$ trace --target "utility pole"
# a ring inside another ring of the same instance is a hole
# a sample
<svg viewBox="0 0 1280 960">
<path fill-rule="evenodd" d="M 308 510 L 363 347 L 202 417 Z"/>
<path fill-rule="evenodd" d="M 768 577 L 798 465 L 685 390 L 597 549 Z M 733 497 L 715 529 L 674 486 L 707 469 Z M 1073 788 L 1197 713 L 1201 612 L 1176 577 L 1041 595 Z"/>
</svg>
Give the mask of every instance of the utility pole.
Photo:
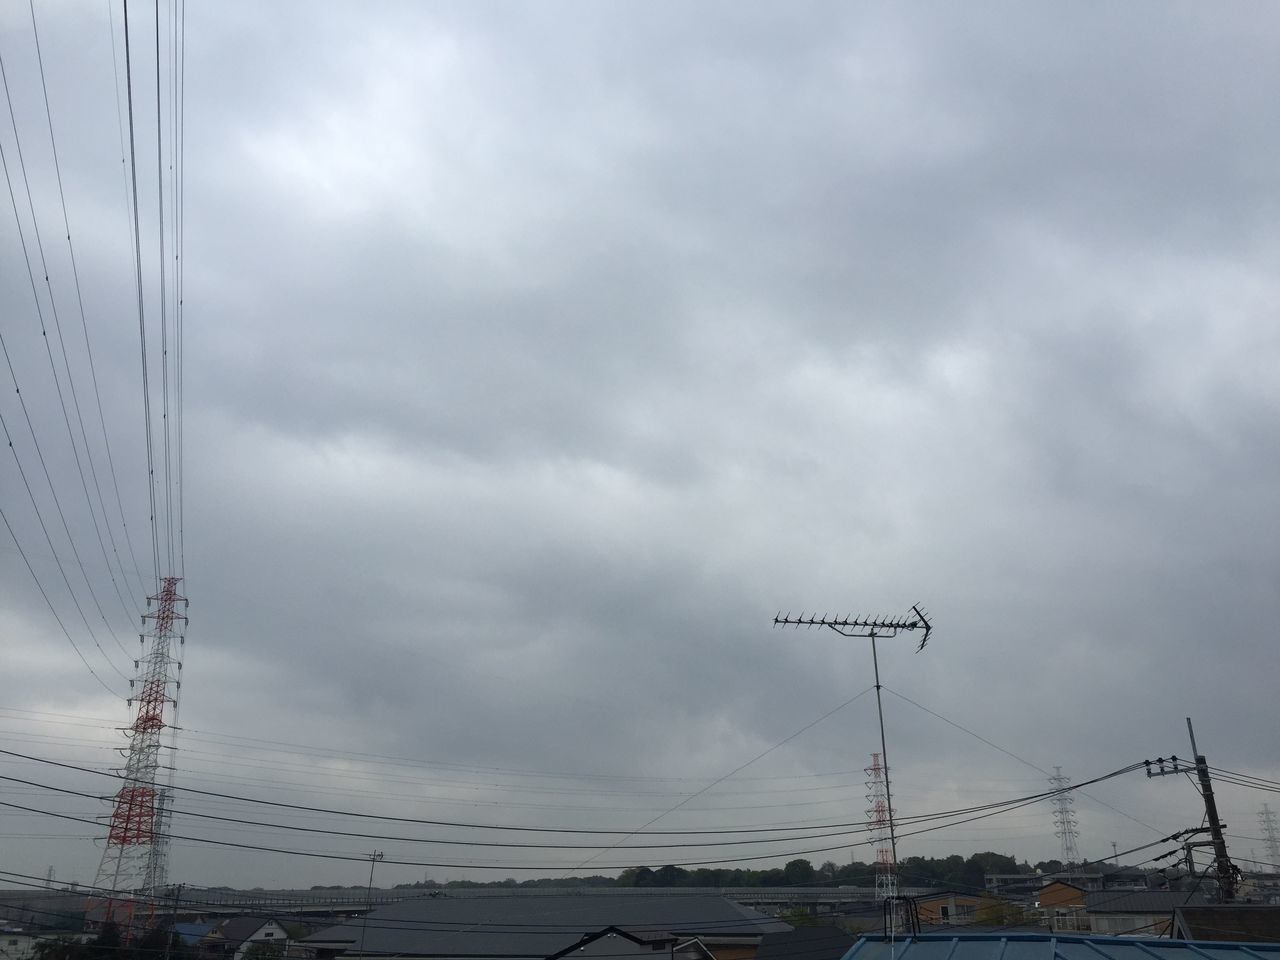
<svg viewBox="0 0 1280 960">
<path fill-rule="evenodd" d="M 1198 750 L 1190 717 L 1186 721 L 1194 758 L 1194 768 L 1199 784 L 1199 788 L 1205 807 L 1205 816 L 1211 841 L 1188 845 L 1188 863 L 1191 864 L 1190 847 L 1203 845 L 1213 847 L 1216 875 L 1222 901 L 1228 903 L 1235 899 L 1239 871 L 1229 857 L 1224 834 L 1225 825 L 1219 819 L 1212 783 L 1206 758 Z M 1162 757 L 1154 761 L 1157 770 L 1152 771 L 1153 761 L 1146 761 L 1148 778 L 1192 772 L 1185 763 L 1174 756 L 1167 760 Z"/>
<path fill-rule="evenodd" d="M 173 891 L 173 902 L 170 925 L 165 942 L 164 956 L 164 960 L 170 960 L 171 952 L 171 948 L 176 935 L 176 926 L 178 907 L 183 886 L 183 884 L 178 884 Z"/>
<path fill-rule="evenodd" d="M 895 872 L 897 863 L 896 840 L 890 781 L 890 770 L 887 751 L 876 640 L 880 638 L 890 639 L 905 631 L 912 632 L 920 628 L 924 631 L 916 652 L 923 650 L 931 635 L 932 624 L 918 605 L 913 605 L 911 615 L 894 618 L 864 618 L 846 617 L 834 618 L 801 615 L 797 617 L 779 614 L 772 620 L 775 626 L 825 627 L 847 637 L 871 639 L 871 644 L 883 768 L 884 790 L 891 855 Z"/>
<path fill-rule="evenodd" d="M 362 920 L 360 942 L 360 955 L 364 955 L 365 938 L 368 916 L 372 909 L 372 887 L 376 863 L 384 858 L 384 852 L 374 850 L 369 857 L 371 864 L 366 896 L 367 900 L 367 908 Z"/>
</svg>

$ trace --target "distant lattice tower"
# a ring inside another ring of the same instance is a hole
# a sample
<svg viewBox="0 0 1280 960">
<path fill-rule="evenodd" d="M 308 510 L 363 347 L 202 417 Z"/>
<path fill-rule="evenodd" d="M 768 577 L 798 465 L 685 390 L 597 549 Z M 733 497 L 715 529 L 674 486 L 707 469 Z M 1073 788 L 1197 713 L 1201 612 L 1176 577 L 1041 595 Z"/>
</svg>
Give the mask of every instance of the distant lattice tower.
<svg viewBox="0 0 1280 960">
<path fill-rule="evenodd" d="M 125 936 L 149 924 L 154 916 L 155 898 L 167 880 L 169 789 L 161 780 L 159 758 L 167 705 L 176 704 L 180 665 L 174 648 L 183 644 L 186 620 L 184 598 L 177 593 L 179 577 L 164 577 L 158 594 L 148 598 L 149 611 L 142 619 L 151 623 L 151 630 L 140 636 L 145 652 L 137 664 L 137 678 L 130 684 L 135 693 L 129 704 L 136 707 L 136 716 L 127 733 L 129 739 L 122 785 L 116 795 L 103 854 L 95 882 L 95 892 L 101 894 L 101 921 L 118 923 Z"/>
<path fill-rule="evenodd" d="M 1277 828 L 1276 813 L 1270 809 L 1269 805 L 1264 803 L 1262 809 L 1257 816 L 1264 838 L 1267 857 L 1272 872 L 1280 874 L 1280 832 Z"/>
<path fill-rule="evenodd" d="M 889 833 L 889 812 L 886 787 L 886 772 L 879 753 L 871 753 L 872 764 L 865 768 L 868 806 L 867 811 L 868 827 L 875 850 L 875 899 L 880 901 L 897 896 L 897 881 L 896 870 Z"/>
<path fill-rule="evenodd" d="M 1060 766 L 1055 766 L 1055 775 L 1048 779 L 1058 793 L 1054 800 L 1054 835 L 1061 841 L 1061 857 L 1064 865 L 1080 863 L 1077 843 L 1079 835 L 1078 822 L 1073 809 L 1074 800 L 1066 790 L 1070 785 L 1070 779 L 1062 774 Z"/>
</svg>

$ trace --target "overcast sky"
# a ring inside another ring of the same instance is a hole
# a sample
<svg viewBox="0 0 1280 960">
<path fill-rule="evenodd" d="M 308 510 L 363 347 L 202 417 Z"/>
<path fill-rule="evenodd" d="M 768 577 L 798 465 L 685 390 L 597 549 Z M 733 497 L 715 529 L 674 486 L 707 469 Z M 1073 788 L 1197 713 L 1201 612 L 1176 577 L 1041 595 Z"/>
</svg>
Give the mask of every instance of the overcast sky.
<svg viewBox="0 0 1280 960">
<path fill-rule="evenodd" d="M 824 631 L 773 630 L 776 611 L 896 615 L 922 603 L 937 629 L 923 653 L 909 635 L 879 646 L 896 807 L 907 816 L 1036 793 L 1055 764 L 1077 782 L 1156 755 L 1187 754 L 1186 715 L 1212 764 L 1280 780 L 1276 732 L 1280 308 L 1280 14 L 1272 4 L 195 3 L 187 8 L 184 197 L 184 590 L 191 602 L 181 698 L 177 784 L 257 798 L 422 818 L 549 827 L 641 828 L 684 829 L 862 821 L 864 768 L 879 746 L 874 697 L 868 693 L 705 792 L 699 792 L 872 685 L 869 645 Z M 0 377 L 0 407 L 18 453 L 0 462 L 0 505 L 70 635 L 105 685 L 121 695 L 137 643 L 137 577 L 112 575 L 94 531 L 44 344 L 62 364 L 37 251 L 29 249 L 48 336 L 43 338 L 16 221 L 32 244 L 27 182 L 99 478 L 109 484 L 51 155 L 28 9 L 0 8 L 0 44 L 27 176 L 3 105 L 0 132 L 19 217 L 0 193 L 0 330 L 101 615 L 71 554 L 11 381 Z M 139 334 L 121 144 L 123 37 L 118 5 L 46 0 L 35 5 L 76 265 L 124 515 L 151 589 Z M 10 538 L 0 542 L 1 744 L 106 770 L 130 715 L 77 657 Z M 239 828 L 179 815 L 175 834 L 465 867 L 380 866 L 377 882 L 538 875 L 766 854 L 765 866 L 838 839 L 676 850 L 537 851 L 416 844 Z M 1095 860 L 1201 822 L 1200 798 L 1184 779 L 1147 780 L 1139 771 L 1077 797 L 1081 855 Z M 184 840 L 173 845 L 173 881 L 266 886 L 365 882 L 362 863 L 233 850 Z M 92 882 L 103 828 L 12 809 L 0 814 L 0 859 L 6 870 Z M 900 856 L 997 851 L 1036 861 L 1059 853 L 1044 804 L 900 842 Z M 154 23 L 135 6 L 132 29 L 148 324 L 156 311 Z M 495 839 L 497 834 L 356 822 L 181 795 L 178 810 L 432 838 Z M 1256 812 L 1275 795 L 1221 787 L 1233 854 L 1265 858 Z M 6 758 L 2 774 L 101 794 L 112 781 Z M 9 783 L 6 801 L 91 818 L 108 806 Z M 94 637 L 76 612 L 17 469 L 21 463 Z M 120 553 L 125 538 L 110 486 L 103 487 Z M 996 750 L 901 697 L 987 738 Z M 808 858 L 848 860 L 849 845 Z"/>
</svg>

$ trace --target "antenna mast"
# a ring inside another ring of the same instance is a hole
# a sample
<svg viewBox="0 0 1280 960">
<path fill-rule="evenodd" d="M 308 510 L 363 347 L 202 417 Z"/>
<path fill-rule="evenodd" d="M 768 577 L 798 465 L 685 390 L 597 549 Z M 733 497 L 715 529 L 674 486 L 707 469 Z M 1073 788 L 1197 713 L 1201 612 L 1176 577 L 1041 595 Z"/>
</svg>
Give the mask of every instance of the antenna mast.
<svg viewBox="0 0 1280 960">
<path fill-rule="evenodd" d="M 825 615 L 821 617 L 803 614 L 793 618 L 790 613 L 776 615 L 773 621 L 775 626 L 811 627 L 826 627 L 846 637 L 870 639 L 872 651 L 882 759 L 884 797 L 892 870 L 896 872 L 897 857 L 895 828 L 891 795 L 890 769 L 888 761 L 876 640 L 896 637 L 899 633 L 923 630 L 916 652 L 923 650 L 932 632 L 932 624 L 918 605 L 913 605 L 911 614 L 901 617 L 862 618 L 852 617 L 831 618 Z M 879 864 L 877 870 L 877 890 L 879 890 Z"/>
</svg>

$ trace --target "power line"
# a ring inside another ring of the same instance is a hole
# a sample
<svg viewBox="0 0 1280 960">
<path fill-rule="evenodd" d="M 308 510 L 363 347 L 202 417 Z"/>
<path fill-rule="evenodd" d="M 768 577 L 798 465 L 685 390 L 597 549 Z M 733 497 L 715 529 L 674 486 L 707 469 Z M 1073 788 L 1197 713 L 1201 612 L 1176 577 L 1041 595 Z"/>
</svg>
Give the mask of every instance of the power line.
<svg viewBox="0 0 1280 960">
<path fill-rule="evenodd" d="M 34 0 L 29 0 L 33 34 L 56 179 L 87 359 L 108 465 L 120 518 L 135 577 L 139 576 L 137 562 L 124 513 L 109 435 L 106 425 L 93 351 L 88 329 L 78 266 L 73 243 L 54 130 L 34 4 Z M 128 588 L 128 577 L 113 534 L 84 425 L 82 418 L 80 424 L 90 468 L 111 547 Z M 114 55 L 114 25 L 112 27 L 113 59 Z M 77 403 L 77 416 L 81 412 Z"/>
<path fill-rule="evenodd" d="M 662 812 L 617 842 L 616 846 L 662 819 L 687 803 L 738 773 L 846 707 L 873 689 L 868 687 L 860 692 L 757 755 Z M 594 855 L 570 869 L 577 870 L 596 859 Z"/>
<path fill-rule="evenodd" d="M 79 473 L 83 490 L 105 559 L 106 551 L 88 490 L 63 393 L 46 328 L 28 245 L 13 187 L 13 182 L 6 154 L 0 142 L 0 165 L 4 172 L 12 209 L 36 311 L 36 317 L 49 362 L 61 408 Z M 62 504 L 52 480 L 43 452 L 39 444 L 34 426 L 19 387 L 7 346 L 4 351 L 16 392 L 19 397 L 23 412 L 53 500 L 73 554 L 94 604 L 107 630 L 125 655 L 129 656 L 108 621 L 97 596 L 71 532 Z M 35 237 L 43 264 L 43 249 L 26 171 L 2 55 L 0 55 L 0 83 L 4 85 L 19 163 L 32 218 Z M 60 324 L 57 320 L 56 304 L 53 309 L 56 328 L 61 341 Z M 132 617 L 125 606 L 126 616 Z M 47 266 L 44 274 L 48 282 Z M 111 562 L 107 559 L 108 571 Z"/>
<path fill-rule="evenodd" d="M 90 625 L 55 547 L 18 454 L 11 434 L 2 413 L 0 413 L 0 429 L 2 429 L 38 521 L 70 597 L 95 647 L 116 673 L 127 680 L 107 655 L 98 640 Z M 0 350 L 4 355 L 23 411 L 35 442 L 34 429 L 31 424 L 30 417 L 20 391 L 17 387 L 16 375 L 2 334 L 0 334 Z M 53 606 L 51 601 L 35 573 L 23 549 L 6 517 L 5 523 L 15 544 L 51 610 Z M 88 663 L 63 625 L 63 631 L 88 668 Z M 90 667 L 90 672 L 105 686 L 100 677 Z M 55 617 L 62 626 L 62 622 L 54 610 Z M 40 455 L 41 464 L 44 465 L 43 455 Z M 35 449 L 40 454 L 38 442 Z M 48 476 L 47 466 L 45 467 L 46 478 Z"/>
<path fill-rule="evenodd" d="M 137 171 L 136 130 L 133 100 L 132 59 L 128 9 L 128 0 L 122 0 L 129 143 L 129 162 L 133 224 L 135 283 L 139 325 L 148 485 L 154 580 L 157 584 L 160 579 L 160 561 L 155 488 L 155 464 L 150 397 L 150 378 L 146 342 L 145 303 L 142 267 Z"/>
<path fill-rule="evenodd" d="M 0 517 L 9 533 L 37 587 L 46 604 L 62 632 L 85 667 L 97 682 L 109 693 L 114 697 L 120 697 L 97 673 L 89 663 L 64 624 L 42 584 L 31 565 L 4 512 L 0 508 Z"/>
<path fill-rule="evenodd" d="M 607 835 L 627 834 L 623 839 L 640 834 L 663 835 L 701 835 L 762 832 L 744 828 L 721 828 L 714 830 L 670 830 L 537 827 L 395 816 L 321 807 L 239 796 L 222 792 L 177 785 L 176 790 L 198 796 L 211 797 L 276 808 L 387 822 L 486 830 L 541 833 Z M 910 825 L 953 816 L 973 814 L 989 815 L 989 811 L 1004 812 L 1002 808 L 1015 809 L 1053 796 L 1057 791 L 1045 791 L 1004 801 L 934 813 L 901 817 L 904 824 Z M 50 766 L 118 780 L 125 779 L 119 775 L 83 766 L 0 748 L 0 755 Z M 1073 790 L 1117 777 L 1141 768 L 1141 762 L 1123 767 L 1069 788 Z M 847 822 L 795 828 L 777 829 L 771 832 L 866 826 L 864 821 Z"/>
<path fill-rule="evenodd" d="M 957 722 L 938 713 L 910 698 L 886 686 L 883 688 L 891 694 L 987 745 L 1029 767 L 1042 773 L 1047 777 L 1052 776 L 1048 770 L 1018 755 L 980 735 Z M 1158 834 L 1165 832 L 1146 822 L 1085 791 L 1079 791 L 1081 795 L 1098 804 L 1109 809 L 1125 818 Z"/>
</svg>

